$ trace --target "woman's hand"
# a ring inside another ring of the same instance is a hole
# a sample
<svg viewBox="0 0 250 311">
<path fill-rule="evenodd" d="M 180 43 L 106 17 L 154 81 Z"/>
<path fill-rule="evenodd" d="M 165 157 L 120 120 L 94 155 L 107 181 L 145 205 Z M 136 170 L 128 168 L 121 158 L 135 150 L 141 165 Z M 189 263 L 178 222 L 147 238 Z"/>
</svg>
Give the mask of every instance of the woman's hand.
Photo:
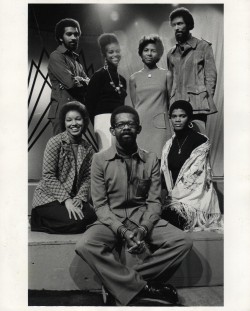
<svg viewBox="0 0 250 311">
<path fill-rule="evenodd" d="M 73 202 L 74 206 L 79 208 L 82 209 L 83 207 L 83 203 L 81 199 L 73 198 Z"/>
<path fill-rule="evenodd" d="M 65 202 L 65 206 L 68 211 L 69 215 L 70 220 L 71 219 L 73 214 L 74 219 L 77 220 L 77 215 L 81 221 L 84 217 L 83 213 L 81 209 L 81 208 L 75 206 L 72 199 L 67 199 Z"/>
</svg>

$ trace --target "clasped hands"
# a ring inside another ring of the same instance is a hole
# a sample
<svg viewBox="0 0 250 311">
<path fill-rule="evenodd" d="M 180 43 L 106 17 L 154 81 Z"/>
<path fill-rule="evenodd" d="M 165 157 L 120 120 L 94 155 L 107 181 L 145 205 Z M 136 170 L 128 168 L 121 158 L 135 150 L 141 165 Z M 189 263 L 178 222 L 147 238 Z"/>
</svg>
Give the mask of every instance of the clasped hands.
<svg viewBox="0 0 250 311">
<path fill-rule="evenodd" d="M 65 206 L 69 214 L 69 218 L 71 219 L 73 214 L 74 219 L 77 220 L 77 215 L 81 221 L 84 217 L 84 215 L 82 211 L 83 205 L 83 204 L 82 200 L 75 198 L 72 199 L 70 198 L 65 201 Z"/>
<path fill-rule="evenodd" d="M 76 86 L 78 87 L 82 87 L 84 84 L 84 83 L 88 85 L 88 84 L 90 80 L 88 77 L 84 78 L 79 76 L 75 76 L 73 79 Z"/>
<path fill-rule="evenodd" d="M 80 76 L 75 76 L 73 79 L 74 83 L 76 87 L 82 87 L 84 84 L 84 82 L 87 86 L 90 80 L 88 77 L 84 78 Z M 60 89 L 63 90 L 65 89 L 64 85 L 60 83 L 59 86 Z"/>
<path fill-rule="evenodd" d="M 133 254 L 141 254 L 146 248 L 146 244 L 144 239 L 145 239 L 147 231 L 143 228 L 142 227 L 138 227 L 132 231 L 131 230 L 127 230 L 124 235 L 124 240 L 125 238 L 128 248 L 128 252 L 132 253 Z"/>
</svg>

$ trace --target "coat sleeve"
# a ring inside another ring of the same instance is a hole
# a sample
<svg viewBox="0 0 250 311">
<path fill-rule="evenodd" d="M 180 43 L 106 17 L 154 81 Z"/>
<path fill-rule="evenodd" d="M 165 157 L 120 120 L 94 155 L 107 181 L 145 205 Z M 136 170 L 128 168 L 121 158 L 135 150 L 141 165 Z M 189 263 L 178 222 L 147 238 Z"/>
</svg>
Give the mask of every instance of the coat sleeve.
<svg viewBox="0 0 250 311">
<path fill-rule="evenodd" d="M 156 156 L 155 155 L 154 161 L 153 159 L 151 178 L 151 182 L 146 202 L 147 208 L 143 216 L 142 220 L 141 225 L 147 227 L 149 233 L 151 231 L 155 223 L 160 219 L 162 203 L 161 205 L 161 180 L 159 162 Z"/>
<path fill-rule="evenodd" d="M 94 206 L 98 220 L 102 223 L 106 225 L 116 234 L 119 227 L 123 225 L 116 216 L 111 210 L 109 205 L 108 200 L 105 183 L 103 164 L 103 159 L 97 154 L 95 154 L 92 161 L 91 170 L 91 193 Z"/>
<path fill-rule="evenodd" d="M 61 143 L 57 136 L 51 138 L 48 142 L 44 153 L 43 166 L 43 173 L 42 173 L 44 181 L 47 187 L 54 197 L 57 200 L 61 203 L 65 201 L 66 199 L 70 198 L 70 195 L 66 190 L 57 177 L 58 171 L 58 165 L 61 148 Z"/>
<path fill-rule="evenodd" d="M 129 79 L 129 84 L 130 96 L 133 107 L 135 107 L 136 103 L 136 88 L 135 75 L 132 75 Z"/>
<path fill-rule="evenodd" d="M 89 191 L 90 187 L 90 172 L 91 164 L 94 152 L 92 147 L 90 145 L 89 147 L 86 156 L 82 165 L 83 169 L 82 176 L 82 182 L 79 189 L 77 194 L 75 197 L 75 198 L 80 199 L 85 202 L 88 202 Z"/>
<path fill-rule="evenodd" d="M 170 60 L 171 50 L 169 53 L 168 51 L 167 58 L 167 65 L 168 69 L 171 73 L 172 76 L 173 74 L 173 68 L 172 64 Z"/>
<path fill-rule="evenodd" d="M 217 72 L 216 68 L 215 63 L 213 52 L 211 45 L 212 44 L 208 44 L 205 49 L 205 62 L 204 66 L 205 82 L 206 87 L 209 94 L 213 97 L 215 92 L 216 85 L 217 79 Z"/>
<path fill-rule="evenodd" d="M 71 89 L 76 87 L 73 80 L 74 76 L 74 74 L 71 69 L 66 62 L 64 55 L 60 53 L 52 53 L 50 56 L 48 67 L 49 70 L 62 85 L 67 89 Z"/>
<path fill-rule="evenodd" d="M 169 103 L 172 89 L 173 81 L 173 75 L 171 71 L 169 70 L 167 70 L 166 76 L 166 80 L 167 86 L 166 84 L 167 100 L 167 106 L 169 109 Z"/>
</svg>

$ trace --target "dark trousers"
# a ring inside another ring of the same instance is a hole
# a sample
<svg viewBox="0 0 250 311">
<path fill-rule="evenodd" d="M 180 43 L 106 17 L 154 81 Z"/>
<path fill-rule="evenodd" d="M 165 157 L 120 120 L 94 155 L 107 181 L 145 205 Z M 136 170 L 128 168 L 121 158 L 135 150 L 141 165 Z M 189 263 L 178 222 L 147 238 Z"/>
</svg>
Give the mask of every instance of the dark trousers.
<svg viewBox="0 0 250 311">
<path fill-rule="evenodd" d="M 53 201 L 53 202 L 45 204 L 41 206 L 36 207 L 32 209 L 31 220 L 31 231 L 37 231 L 58 234 L 72 234 L 81 233 L 85 231 L 87 226 L 92 223 L 96 220 L 96 216 L 93 208 L 89 203 L 85 203 L 82 210 L 85 217 L 82 220 L 77 217 L 77 221 L 72 215 L 70 220 L 68 212 L 64 204 L 57 201 Z"/>
</svg>

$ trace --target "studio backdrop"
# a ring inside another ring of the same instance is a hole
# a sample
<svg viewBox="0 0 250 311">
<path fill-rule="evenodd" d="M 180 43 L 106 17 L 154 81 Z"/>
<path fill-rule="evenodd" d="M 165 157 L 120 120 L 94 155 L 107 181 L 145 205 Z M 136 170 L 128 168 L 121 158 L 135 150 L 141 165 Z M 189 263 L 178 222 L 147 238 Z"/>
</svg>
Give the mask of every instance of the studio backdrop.
<svg viewBox="0 0 250 311">
<path fill-rule="evenodd" d="M 174 33 L 169 24 L 169 13 L 177 6 L 169 4 L 29 4 L 28 63 L 29 61 L 28 79 L 29 96 L 28 100 L 29 158 L 29 180 L 37 180 L 41 179 L 43 153 L 48 140 L 52 135 L 52 128 L 47 119 L 50 101 L 51 86 L 48 77 L 47 69 L 49 54 L 58 47 L 54 35 L 55 24 L 62 18 L 69 17 L 77 19 L 81 25 L 82 33 L 79 46 L 80 59 L 88 76 L 91 77 L 93 73 L 104 64 L 97 44 L 97 37 L 104 32 L 114 32 L 118 37 L 121 47 L 122 58 L 118 71 L 128 80 L 131 74 L 141 69 L 143 65 L 138 54 L 138 44 L 141 37 L 148 34 L 155 33 L 160 35 L 164 43 L 165 51 L 158 65 L 167 69 L 166 54 L 175 43 Z M 224 176 L 223 161 L 223 115 L 224 79 L 223 75 L 224 67 L 223 48 L 224 44 L 223 27 L 223 4 L 184 4 L 192 13 L 195 21 L 195 25 L 192 34 L 198 38 L 203 38 L 212 43 L 218 75 L 217 85 L 214 99 L 219 113 L 208 116 L 207 132 L 211 142 L 211 150 L 210 159 L 214 177 L 220 177 Z M 86 137 L 95 147 L 95 141 L 90 127 Z M 125 104 L 131 105 L 129 91 Z"/>
</svg>

